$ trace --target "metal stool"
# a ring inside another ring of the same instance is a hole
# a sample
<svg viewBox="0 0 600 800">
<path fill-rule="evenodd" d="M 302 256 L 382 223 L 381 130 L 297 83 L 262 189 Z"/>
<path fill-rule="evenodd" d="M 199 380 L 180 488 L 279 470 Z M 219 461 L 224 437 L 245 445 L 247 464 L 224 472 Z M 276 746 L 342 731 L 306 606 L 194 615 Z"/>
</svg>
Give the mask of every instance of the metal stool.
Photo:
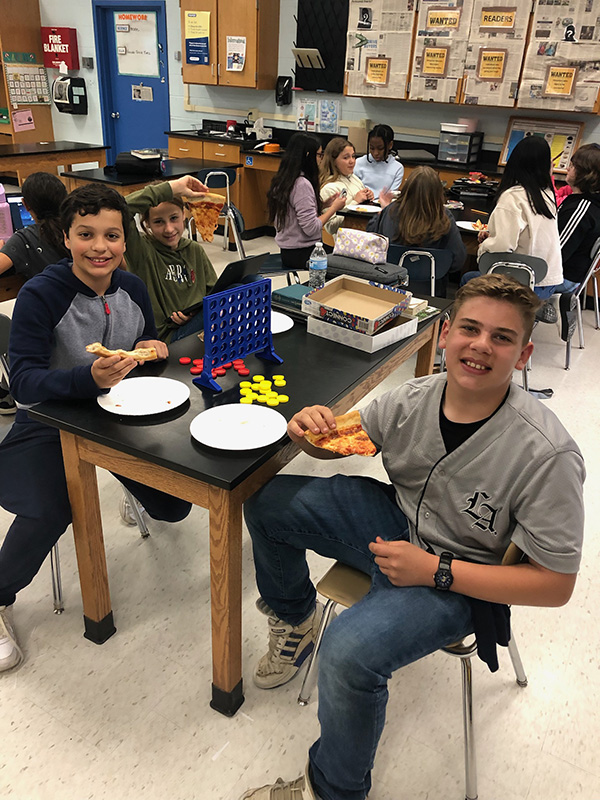
<svg viewBox="0 0 600 800">
<path fill-rule="evenodd" d="M 318 654 L 323 637 L 337 603 L 349 608 L 363 598 L 369 591 L 371 584 L 371 576 L 337 561 L 316 585 L 317 591 L 327 599 L 314 647 L 297 701 L 299 705 L 306 706 L 309 702 L 316 679 Z M 472 684 L 472 668 L 471 659 L 476 651 L 476 638 L 472 636 L 443 648 L 443 652 L 461 659 L 465 773 L 465 800 L 477 800 L 476 756 L 473 719 Z M 512 633 L 508 648 L 518 684 L 521 688 L 527 686 L 527 679 L 514 637 Z M 507 565 L 516 563 L 522 559 L 522 552 L 512 543 L 506 551 L 502 564 Z"/>
</svg>

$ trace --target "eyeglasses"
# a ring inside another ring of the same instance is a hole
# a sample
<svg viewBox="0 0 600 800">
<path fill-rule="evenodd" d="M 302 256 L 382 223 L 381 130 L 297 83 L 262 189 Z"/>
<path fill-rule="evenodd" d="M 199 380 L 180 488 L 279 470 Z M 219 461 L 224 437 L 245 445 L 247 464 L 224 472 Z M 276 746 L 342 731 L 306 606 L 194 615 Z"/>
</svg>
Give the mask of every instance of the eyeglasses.
<svg viewBox="0 0 600 800">
<path fill-rule="evenodd" d="M 317 159 L 322 159 L 324 155 L 324 151 L 320 150 L 322 151 L 317 151 L 316 155 Z"/>
</svg>

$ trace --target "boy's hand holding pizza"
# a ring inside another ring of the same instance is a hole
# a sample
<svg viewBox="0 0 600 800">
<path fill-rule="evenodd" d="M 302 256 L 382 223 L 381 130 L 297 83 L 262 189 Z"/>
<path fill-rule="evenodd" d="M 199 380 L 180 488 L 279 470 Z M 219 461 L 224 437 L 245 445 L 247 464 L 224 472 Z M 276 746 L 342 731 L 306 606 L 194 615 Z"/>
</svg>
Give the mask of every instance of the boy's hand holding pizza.
<svg viewBox="0 0 600 800">
<path fill-rule="evenodd" d="M 168 358 L 168 346 L 160 340 L 142 340 L 137 343 L 137 348 L 128 355 L 126 351 L 109 351 L 98 342 L 87 346 L 88 351 L 98 355 L 91 367 L 92 377 L 99 388 L 107 389 L 116 385 L 138 364 L 144 364 L 146 360 L 156 360 Z M 146 358 L 141 357 L 145 354 Z"/>
<path fill-rule="evenodd" d="M 335 417 L 330 409 L 324 406 L 317 405 L 304 408 L 293 417 L 288 424 L 288 434 L 293 441 L 299 444 L 309 453 L 320 458 L 328 458 L 353 454 L 369 456 L 375 455 L 377 451 L 375 446 L 361 426 L 360 411 L 353 411 L 341 416 Z"/>
<path fill-rule="evenodd" d="M 198 179 L 190 175 L 186 175 L 178 179 L 169 182 L 174 197 L 179 197 L 186 196 L 192 199 L 198 198 L 210 192 L 209 188 Z"/>
</svg>

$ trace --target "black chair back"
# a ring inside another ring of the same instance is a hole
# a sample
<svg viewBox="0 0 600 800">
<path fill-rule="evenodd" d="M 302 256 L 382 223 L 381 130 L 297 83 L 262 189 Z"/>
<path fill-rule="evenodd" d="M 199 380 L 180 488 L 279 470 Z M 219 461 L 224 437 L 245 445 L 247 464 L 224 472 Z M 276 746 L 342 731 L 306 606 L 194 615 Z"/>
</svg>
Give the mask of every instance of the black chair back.
<svg viewBox="0 0 600 800">
<path fill-rule="evenodd" d="M 546 275 L 548 270 L 547 264 L 545 260 L 539 257 L 511 252 L 486 252 L 481 255 L 478 264 L 480 270 L 482 274 L 489 272 L 492 266 L 499 263 L 516 265 L 523 264 L 530 268 L 533 272 L 535 281 L 534 285 L 539 285 Z"/>
</svg>

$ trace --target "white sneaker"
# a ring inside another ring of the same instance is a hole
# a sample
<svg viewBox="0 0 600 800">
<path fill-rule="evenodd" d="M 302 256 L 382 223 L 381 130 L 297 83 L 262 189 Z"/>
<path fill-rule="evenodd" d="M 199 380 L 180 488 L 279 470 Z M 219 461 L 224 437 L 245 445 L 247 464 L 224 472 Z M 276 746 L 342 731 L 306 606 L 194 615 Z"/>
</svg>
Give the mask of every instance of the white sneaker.
<svg viewBox="0 0 600 800">
<path fill-rule="evenodd" d="M 121 518 L 127 525 L 134 526 L 138 523 L 127 497 L 124 493 L 120 502 L 119 510 Z M 145 510 L 141 503 L 134 499 L 139 512 L 143 514 Z"/>
<path fill-rule="evenodd" d="M 308 774 L 308 763 L 304 775 L 292 781 L 285 782 L 280 778 L 273 784 L 268 785 L 245 792 L 239 800 L 319 800 L 311 784 Z"/>
<path fill-rule="evenodd" d="M 282 685 L 290 681 L 297 673 L 308 656 L 313 652 L 314 644 L 320 624 L 324 608 L 321 603 L 317 602 L 312 615 L 300 625 L 295 627 L 273 616 L 269 617 L 269 650 L 260 660 L 253 676 L 254 682 L 259 688 L 268 689 Z"/>
<path fill-rule="evenodd" d="M 24 656 L 18 644 L 14 628 L 13 617 L 13 605 L 9 606 L 0 606 L 0 672 L 9 670 L 19 665 L 23 660 Z"/>
</svg>

